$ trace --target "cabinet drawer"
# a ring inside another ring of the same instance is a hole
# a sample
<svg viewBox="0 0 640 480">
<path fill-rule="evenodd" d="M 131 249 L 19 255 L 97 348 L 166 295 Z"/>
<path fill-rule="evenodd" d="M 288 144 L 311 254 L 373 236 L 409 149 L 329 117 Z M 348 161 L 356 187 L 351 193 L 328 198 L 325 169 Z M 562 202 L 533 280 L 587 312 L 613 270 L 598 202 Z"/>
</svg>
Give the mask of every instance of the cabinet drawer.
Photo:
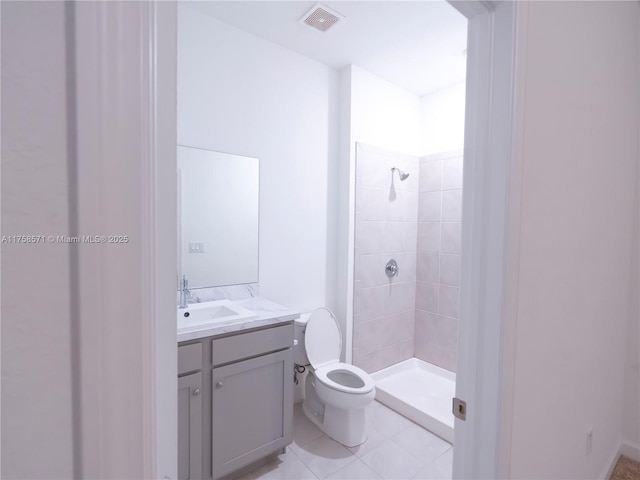
<svg viewBox="0 0 640 480">
<path fill-rule="evenodd" d="M 212 365 L 216 365 L 232 362 L 253 356 L 260 355 L 287 348 L 293 347 L 293 323 L 285 325 L 231 336 L 212 340 Z"/>
<path fill-rule="evenodd" d="M 178 347 L 178 375 L 190 372 L 201 370 L 202 366 L 202 347 L 201 343 L 195 343 Z"/>
</svg>

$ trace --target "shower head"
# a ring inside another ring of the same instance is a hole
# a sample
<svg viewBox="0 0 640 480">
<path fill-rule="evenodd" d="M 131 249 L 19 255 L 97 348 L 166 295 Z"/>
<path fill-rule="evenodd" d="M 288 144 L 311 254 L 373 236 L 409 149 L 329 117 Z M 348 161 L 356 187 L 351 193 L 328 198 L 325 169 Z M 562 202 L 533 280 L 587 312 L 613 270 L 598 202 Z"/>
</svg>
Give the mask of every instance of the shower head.
<svg viewBox="0 0 640 480">
<path fill-rule="evenodd" d="M 392 172 L 392 176 L 394 171 L 397 171 L 400 179 L 402 181 L 406 180 L 409 176 L 409 173 L 406 173 L 399 169 L 395 167 L 390 168 Z"/>
</svg>

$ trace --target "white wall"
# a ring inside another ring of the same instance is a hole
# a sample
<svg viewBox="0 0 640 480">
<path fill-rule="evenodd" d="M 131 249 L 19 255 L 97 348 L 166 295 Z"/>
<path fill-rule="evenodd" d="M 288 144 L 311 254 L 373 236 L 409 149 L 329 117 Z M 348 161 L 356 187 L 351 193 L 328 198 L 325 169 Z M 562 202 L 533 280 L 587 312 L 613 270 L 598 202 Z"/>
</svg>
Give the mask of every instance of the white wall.
<svg viewBox="0 0 640 480">
<path fill-rule="evenodd" d="M 351 130 L 350 134 L 352 143 L 361 142 L 392 151 L 413 155 L 421 155 L 420 130 L 420 98 L 412 93 L 362 69 L 356 66 L 351 66 L 351 90 L 350 94 L 351 102 Z"/>
<path fill-rule="evenodd" d="M 421 98 L 420 105 L 421 114 L 420 121 L 420 128 L 421 154 L 426 155 L 462 149 L 464 145 L 465 99 L 465 82 L 461 82 L 426 95 Z"/>
<path fill-rule="evenodd" d="M 2 248 L 2 346 L 2 426 L 1 477 L 6 478 L 73 478 L 71 362 L 70 337 L 69 246 L 62 244 L 4 244 Z M 59 235 L 68 233 L 68 206 L 66 104 L 65 11 L 64 2 L 3 2 L 1 6 L 2 26 L 2 235 Z"/>
<path fill-rule="evenodd" d="M 640 218 L 640 191 L 636 191 L 636 208 L 634 236 L 630 290 L 629 320 L 627 334 L 625 374 L 625 384 L 623 408 L 623 441 L 635 450 L 636 460 L 640 460 L 640 277 L 640 234 L 639 230 Z M 640 181 L 640 168 L 637 176 Z M 640 188 L 640 182 L 636 188 Z"/>
<path fill-rule="evenodd" d="M 335 206 L 330 209 L 329 186 L 336 181 L 328 175 L 336 159 L 337 123 L 337 72 L 319 63 L 217 21 L 186 6 L 178 6 L 178 144 L 260 158 L 260 226 L 259 277 L 261 295 L 301 311 L 307 311 L 332 302 L 334 283 L 330 277 L 335 259 L 328 254 L 335 248 L 327 233 L 335 221 Z"/>
<path fill-rule="evenodd" d="M 337 292 L 336 309 L 346 340 L 343 344 L 343 356 L 349 362 L 351 355 L 351 327 L 353 318 L 354 224 L 355 186 L 355 145 L 359 142 L 399 153 L 419 155 L 420 99 L 415 95 L 354 65 L 350 65 L 340 72 L 340 110 L 339 115 L 340 141 L 339 188 L 338 193 L 340 206 L 336 239 L 338 243 L 336 253 L 337 263 L 336 278 Z"/>
<path fill-rule="evenodd" d="M 339 74 L 339 106 L 338 110 L 339 118 L 339 159 L 337 171 L 337 194 L 338 204 L 342 207 L 337 209 L 336 240 L 336 315 L 340 324 L 344 339 L 342 357 L 343 361 L 352 362 L 353 333 L 354 289 L 354 264 L 355 254 L 354 250 L 355 234 L 355 149 L 351 141 L 351 88 L 352 66 L 342 70 Z"/>
<path fill-rule="evenodd" d="M 522 196 L 515 371 L 510 478 L 597 478 L 605 473 L 622 437 L 622 407 L 629 294 L 636 170 L 638 161 L 638 115 L 639 91 L 638 6 L 636 2 L 531 2 L 518 10 L 527 28 L 521 33 L 517 58 L 523 62 L 523 80 L 518 86 L 523 106 L 522 133 Z M 593 447 L 590 455 L 585 454 L 587 430 L 593 429 Z"/>
</svg>

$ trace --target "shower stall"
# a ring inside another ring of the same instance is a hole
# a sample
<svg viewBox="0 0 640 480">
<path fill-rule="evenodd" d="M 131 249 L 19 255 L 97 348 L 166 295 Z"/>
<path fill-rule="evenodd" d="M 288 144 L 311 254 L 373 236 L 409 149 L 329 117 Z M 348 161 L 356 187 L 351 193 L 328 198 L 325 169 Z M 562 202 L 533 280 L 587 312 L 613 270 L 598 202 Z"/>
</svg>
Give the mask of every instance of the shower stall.
<svg viewBox="0 0 640 480">
<path fill-rule="evenodd" d="M 451 400 L 454 395 L 460 274 L 462 182 L 462 150 L 421 157 L 402 154 L 359 143 L 356 147 L 356 177 L 354 275 L 353 363 L 371 374 L 376 384 L 378 400 L 448 441 L 453 442 L 453 416 L 451 412 Z"/>
</svg>

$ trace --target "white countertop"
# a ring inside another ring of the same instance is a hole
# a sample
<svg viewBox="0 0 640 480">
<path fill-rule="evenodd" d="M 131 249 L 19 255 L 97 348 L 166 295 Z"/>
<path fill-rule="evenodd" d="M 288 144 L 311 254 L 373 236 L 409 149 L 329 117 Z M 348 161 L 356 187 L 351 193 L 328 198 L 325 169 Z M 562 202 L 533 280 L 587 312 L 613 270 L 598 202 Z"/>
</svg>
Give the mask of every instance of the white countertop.
<svg viewBox="0 0 640 480">
<path fill-rule="evenodd" d="M 185 332 L 177 331 L 177 341 L 178 343 L 190 340 L 230 333 L 265 326 L 292 321 L 300 316 L 299 312 L 295 311 L 271 301 L 260 297 L 254 297 L 235 301 L 234 302 L 249 310 L 256 312 L 258 316 L 254 318 L 231 323 L 219 322 L 215 322 L 208 325 L 203 325 L 202 328 L 195 331 L 189 329 Z"/>
</svg>

